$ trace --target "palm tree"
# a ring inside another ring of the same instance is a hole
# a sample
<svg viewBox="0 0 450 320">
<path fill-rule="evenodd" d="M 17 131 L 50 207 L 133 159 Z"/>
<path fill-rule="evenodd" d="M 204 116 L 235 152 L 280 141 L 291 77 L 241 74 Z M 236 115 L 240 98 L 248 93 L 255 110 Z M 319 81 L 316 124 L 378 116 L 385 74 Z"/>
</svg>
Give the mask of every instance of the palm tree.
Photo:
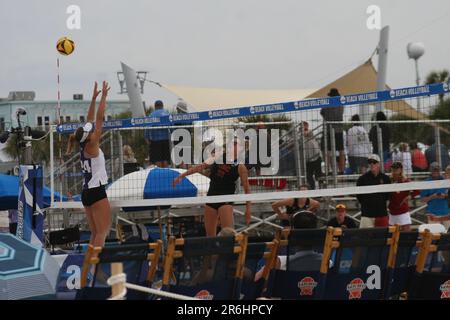
<svg viewBox="0 0 450 320">
<path fill-rule="evenodd" d="M 434 71 L 430 72 L 426 78 L 425 83 L 426 85 L 432 84 L 445 82 L 449 82 L 450 80 L 450 73 L 448 70 L 444 69 L 441 71 Z M 443 94 L 439 94 L 440 103 L 441 105 L 444 101 L 443 100 L 444 96 Z"/>
</svg>

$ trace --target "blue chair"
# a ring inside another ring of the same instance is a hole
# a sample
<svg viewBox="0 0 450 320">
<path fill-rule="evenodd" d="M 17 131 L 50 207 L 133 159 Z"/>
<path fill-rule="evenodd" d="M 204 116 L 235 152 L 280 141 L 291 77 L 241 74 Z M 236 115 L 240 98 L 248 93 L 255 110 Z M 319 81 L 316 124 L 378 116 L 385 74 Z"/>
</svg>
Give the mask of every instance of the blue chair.
<svg viewBox="0 0 450 320">
<path fill-rule="evenodd" d="M 408 298 L 412 300 L 431 300 L 450 299 L 450 234 L 433 234 L 427 230 L 421 234 L 422 239 L 419 245 L 419 251 L 416 262 L 416 271 L 413 278 L 411 287 L 408 293 Z M 430 257 L 432 259 L 426 259 Z"/>
<path fill-rule="evenodd" d="M 394 234 L 388 264 L 385 287 L 384 299 L 392 299 L 399 298 L 401 294 L 408 291 L 416 268 L 416 264 L 415 261 L 418 253 L 417 242 L 419 239 L 419 233 L 416 231 L 400 232 L 398 227 Z"/>
<path fill-rule="evenodd" d="M 275 269 L 271 270 L 267 291 L 267 295 L 273 298 L 277 298 L 293 300 L 303 300 L 322 299 L 324 295 L 325 284 L 330 261 L 331 252 L 338 246 L 338 242 L 334 239 L 341 233 L 341 229 L 329 227 L 326 229 L 308 229 L 290 230 L 287 241 L 282 239 L 281 245 L 286 246 L 286 270 Z M 311 260 L 306 256 L 310 254 Z"/>
<path fill-rule="evenodd" d="M 240 294 L 240 283 L 239 278 L 242 274 L 245 260 L 245 254 L 247 235 L 240 234 L 235 237 L 198 237 L 182 239 L 177 239 L 172 236 L 169 239 L 164 265 L 163 284 L 163 290 L 184 295 L 207 300 L 219 300 L 238 299 Z"/>
<path fill-rule="evenodd" d="M 85 254 L 81 276 L 81 289 L 78 290 L 76 298 L 82 300 L 104 300 L 111 296 L 111 288 L 107 285 L 106 280 L 111 276 L 110 267 L 111 263 L 124 263 L 124 272 L 127 276 L 127 282 L 139 285 L 147 286 L 151 286 L 155 276 L 162 250 L 162 241 L 159 240 L 153 243 L 123 244 L 98 247 L 89 246 Z M 134 291 L 127 295 L 127 299 L 149 299 L 149 294 Z M 92 284 L 88 286 L 88 274 L 92 266 L 96 266 L 92 281 Z"/>
<path fill-rule="evenodd" d="M 334 266 L 328 271 L 326 282 L 325 299 L 340 300 L 369 300 L 382 299 L 384 293 L 387 265 L 390 249 L 392 242 L 392 235 L 397 227 L 390 227 L 388 228 L 352 229 L 344 229 L 339 239 L 339 246 L 337 250 Z M 351 265 L 343 267 L 341 260 L 346 253 Z"/>
</svg>

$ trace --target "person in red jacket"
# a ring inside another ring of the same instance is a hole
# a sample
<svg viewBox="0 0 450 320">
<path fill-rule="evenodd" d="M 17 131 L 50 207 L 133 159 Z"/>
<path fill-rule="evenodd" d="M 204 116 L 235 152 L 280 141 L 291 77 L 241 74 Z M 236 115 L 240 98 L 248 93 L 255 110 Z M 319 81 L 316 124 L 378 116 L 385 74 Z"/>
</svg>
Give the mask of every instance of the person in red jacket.
<svg viewBox="0 0 450 320">
<path fill-rule="evenodd" d="M 409 209 L 409 205 L 408 203 L 410 196 L 413 197 L 418 196 L 421 192 L 417 190 L 413 191 L 406 191 L 392 192 L 389 203 L 389 225 L 399 225 L 401 231 L 409 231 L 412 224 Z M 391 183 L 401 183 L 410 182 L 410 180 L 403 175 L 403 166 L 401 162 L 394 162 L 391 167 L 392 172 Z"/>
</svg>

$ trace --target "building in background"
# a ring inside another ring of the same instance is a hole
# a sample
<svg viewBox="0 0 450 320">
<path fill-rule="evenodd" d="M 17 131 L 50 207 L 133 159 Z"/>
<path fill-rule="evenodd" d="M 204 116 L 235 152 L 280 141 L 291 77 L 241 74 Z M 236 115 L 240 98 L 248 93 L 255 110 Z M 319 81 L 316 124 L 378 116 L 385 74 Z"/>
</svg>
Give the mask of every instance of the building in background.
<svg viewBox="0 0 450 320">
<path fill-rule="evenodd" d="M 10 92 L 8 98 L 0 99 L 0 132 L 4 130 L 8 130 L 12 127 L 17 127 L 16 109 L 21 108 L 26 110 L 26 115 L 20 116 L 21 125 L 27 125 L 33 128 L 47 129 L 50 124 L 57 123 L 57 100 L 51 101 L 47 100 L 43 101 L 34 101 L 35 93 L 31 91 L 27 92 L 16 92 Z M 73 94 L 73 100 L 64 100 L 60 102 L 61 110 L 60 114 L 62 123 L 80 122 L 85 122 L 85 117 L 91 100 L 84 100 L 82 94 Z M 107 107 L 105 112 L 106 120 L 111 120 L 114 116 L 123 112 L 130 111 L 130 105 L 128 100 L 121 100 L 117 101 L 109 100 L 107 103 Z"/>
</svg>

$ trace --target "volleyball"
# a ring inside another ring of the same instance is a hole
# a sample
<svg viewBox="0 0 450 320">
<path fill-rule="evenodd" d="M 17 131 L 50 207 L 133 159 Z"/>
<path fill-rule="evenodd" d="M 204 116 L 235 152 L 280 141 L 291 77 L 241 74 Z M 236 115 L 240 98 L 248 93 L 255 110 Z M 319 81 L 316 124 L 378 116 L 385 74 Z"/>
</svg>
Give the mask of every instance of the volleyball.
<svg viewBox="0 0 450 320">
<path fill-rule="evenodd" d="M 62 37 L 57 41 L 57 45 L 56 47 L 59 53 L 63 55 L 69 55 L 74 52 L 75 46 L 74 42 L 70 39 L 66 37 Z"/>
</svg>

